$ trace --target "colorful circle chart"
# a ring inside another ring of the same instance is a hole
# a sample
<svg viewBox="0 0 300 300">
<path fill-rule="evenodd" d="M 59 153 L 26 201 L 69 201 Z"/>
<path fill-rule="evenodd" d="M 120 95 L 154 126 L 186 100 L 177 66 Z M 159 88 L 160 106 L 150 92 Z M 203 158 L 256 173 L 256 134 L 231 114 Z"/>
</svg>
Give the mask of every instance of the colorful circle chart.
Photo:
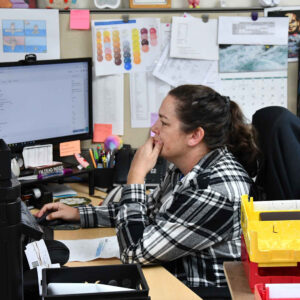
<svg viewBox="0 0 300 300">
<path fill-rule="evenodd" d="M 113 50 L 114 60 L 115 65 L 120 66 L 122 63 L 121 55 L 120 40 L 120 35 L 119 30 L 113 30 L 112 35 Z"/>
<path fill-rule="evenodd" d="M 122 41 L 123 55 L 124 65 L 124 69 L 128 71 L 132 69 L 131 52 L 129 37 L 129 33 L 128 30 L 123 30 L 122 33 Z"/>
<path fill-rule="evenodd" d="M 141 55 L 140 51 L 141 51 L 140 47 L 140 43 L 139 30 L 137 28 L 133 28 L 132 31 L 132 42 L 133 60 L 134 64 L 140 64 L 141 62 Z"/>
<path fill-rule="evenodd" d="M 146 28 L 142 28 L 140 29 L 141 39 L 141 45 L 142 51 L 146 53 L 147 52 L 149 51 L 149 46 L 148 29 Z"/>
<path fill-rule="evenodd" d="M 97 31 L 96 36 L 97 53 L 97 60 L 98 62 L 102 62 L 103 60 L 103 49 L 101 37 L 101 32 L 99 31 Z"/>
<path fill-rule="evenodd" d="M 152 27 L 149 31 L 150 31 L 150 45 L 154 47 L 158 44 L 157 32 L 156 28 Z"/>
<path fill-rule="evenodd" d="M 107 30 L 106 29 L 103 33 L 104 50 L 105 58 L 106 61 L 111 61 L 112 59 L 111 41 L 111 35 L 109 31 Z"/>
</svg>

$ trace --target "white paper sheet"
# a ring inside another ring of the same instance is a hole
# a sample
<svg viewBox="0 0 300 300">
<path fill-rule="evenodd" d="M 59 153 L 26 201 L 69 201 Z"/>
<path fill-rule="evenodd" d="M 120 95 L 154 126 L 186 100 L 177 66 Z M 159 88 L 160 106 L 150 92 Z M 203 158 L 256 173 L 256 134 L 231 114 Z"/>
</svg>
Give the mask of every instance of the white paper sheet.
<svg viewBox="0 0 300 300">
<path fill-rule="evenodd" d="M 69 261 L 88 261 L 93 260 L 99 258 L 110 258 L 115 257 L 120 258 L 118 241 L 116 236 L 111 237 L 107 237 L 95 239 L 71 240 L 61 240 L 61 242 L 65 244 L 69 250 L 70 254 Z"/>
<path fill-rule="evenodd" d="M 268 200 L 269 201 L 254 201 L 253 204 L 254 211 L 279 211 L 296 210 L 300 210 L 300 200 L 276 200 L 272 201 Z"/>
<path fill-rule="evenodd" d="M 217 28 L 217 19 L 209 19 L 209 21 L 205 23 L 202 19 L 198 18 L 190 17 L 172 17 L 172 30 L 171 39 L 170 56 L 178 58 L 193 59 L 218 60 Z"/>
<path fill-rule="evenodd" d="M 101 124 L 112 124 L 112 133 L 116 135 L 124 135 L 124 81 L 123 74 L 119 74 L 117 75 L 104 76 L 96 77 L 94 75 L 93 84 L 93 120 L 94 124 L 100 123 Z"/>
<path fill-rule="evenodd" d="M 251 17 L 232 17 L 223 16 L 219 17 L 218 34 L 218 44 L 242 44 L 247 45 L 251 44 L 256 45 L 287 45 L 288 41 L 288 17 L 283 18 L 275 17 L 272 18 L 260 17 L 255 21 L 252 20 Z"/>
<path fill-rule="evenodd" d="M 166 82 L 170 85 L 175 87 L 184 84 L 201 84 L 205 85 L 207 81 L 207 75 L 209 71 L 214 63 L 214 61 L 204 60 L 190 60 L 178 58 L 173 58 L 169 57 L 169 47 L 166 47 L 155 68 L 153 72 L 153 75 L 162 80 Z"/>
<path fill-rule="evenodd" d="M 289 283 L 281 283 L 277 284 L 265 284 L 266 287 L 269 287 L 269 299 L 288 299 L 286 298 L 293 299 L 299 299 L 300 295 L 300 284 L 293 283 L 287 284 Z"/>
<path fill-rule="evenodd" d="M 53 282 L 55 283 L 49 283 L 47 289 L 48 296 L 49 295 L 65 295 L 84 294 L 93 293 L 91 294 L 98 293 L 110 292 L 125 291 L 132 291 L 133 289 L 116 286 L 106 284 L 96 283 L 57 283 Z"/>
<path fill-rule="evenodd" d="M 22 153 L 24 161 L 24 164 L 25 168 L 32 167 L 36 167 L 45 165 L 49 165 L 53 163 L 53 145 L 51 144 L 46 144 L 48 145 L 44 145 L 28 146 L 23 148 L 23 152 Z"/>
<path fill-rule="evenodd" d="M 130 92 L 131 114 L 131 128 L 147 128 L 151 127 L 151 113 L 158 112 L 161 103 L 166 96 L 170 89 L 170 85 L 159 79 L 154 77 L 150 72 L 144 72 L 140 73 L 134 73 L 130 74 Z"/>
<path fill-rule="evenodd" d="M 138 19 L 131 19 L 126 23 L 121 20 L 114 20 L 92 21 L 92 28 L 93 52 L 93 60 L 97 76 L 102 75 L 116 74 L 134 72 L 149 71 L 158 57 L 160 52 L 160 18 L 140 18 Z"/>
<path fill-rule="evenodd" d="M 280 106 L 287 107 L 287 71 L 278 71 L 276 72 L 262 72 L 240 73 L 226 73 L 220 74 L 221 80 L 221 94 L 229 97 L 234 101 L 239 104 L 244 114 L 250 123 L 252 120 L 252 116 L 258 109 L 269 106 Z"/>
<path fill-rule="evenodd" d="M 40 9 L 0 9 L 0 61 L 16 61 L 24 59 L 25 55 L 29 53 L 35 53 L 37 57 L 37 60 L 56 59 L 60 58 L 59 18 L 58 10 Z"/>
</svg>

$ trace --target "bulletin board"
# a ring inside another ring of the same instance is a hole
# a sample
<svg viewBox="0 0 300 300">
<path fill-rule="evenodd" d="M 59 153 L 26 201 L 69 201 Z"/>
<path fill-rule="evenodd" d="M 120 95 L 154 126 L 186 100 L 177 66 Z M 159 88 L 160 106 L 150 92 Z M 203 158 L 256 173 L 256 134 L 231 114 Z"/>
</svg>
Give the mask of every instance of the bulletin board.
<svg viewBox="0 0 300 300">
<path fill-rule="evenodd" d="M 62 11 L 60 14 L 60 42 L 61 58 L 92 57 L 92 37 L 91 30 L 70 30 L 69 26 L 70 18 L 69 12 Z M 160 17 L 161 21 L 165 23 L 171 22 L 173 16 L 182 16 L 186 10 L 176 9 L 171 9 L 167 10 L 116 10 L 90 11 L 91 20 L 105 20 L 122 19 L 124 16 L 129 18 L 155 18 Z M 131 128 L 130 102 L 129 87 L 129 74 L 124 74 L 124 131 L 123 142 L 127 144 L 131 144 L 133 148 L 139 147 L 146 140 L 149 135 L 149 129 L 143 128 Z M 288 95 L 288 109 L 294 113 L 297 111 L 297 90 L 298 62 L 290 62 L 288 65 L 288 81 L 287 85 Z M 214 10 L 208 9 L 204 10 L 196 9 L 187 11 L 194 16 L 201 18 L 204 16 L 211 18 L 217 18 L 220 16 L 250 16 L 251 10 L 246 9 L 236 10 Z M 87 149 L 92 141 L 84 141 L 82 147 Z M 257 9 L 259 16 L 263 16 L 263 9 Z"/>
</svg>

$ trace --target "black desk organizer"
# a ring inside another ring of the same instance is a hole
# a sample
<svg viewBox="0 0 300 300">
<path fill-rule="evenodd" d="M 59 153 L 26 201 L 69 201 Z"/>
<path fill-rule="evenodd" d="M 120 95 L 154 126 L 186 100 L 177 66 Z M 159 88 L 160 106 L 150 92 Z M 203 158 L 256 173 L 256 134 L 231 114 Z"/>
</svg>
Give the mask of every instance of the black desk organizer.
<svg viewBox="0 0 300 300">
<path fill-rule="evenodd" d="M 24 180 L 20 181 L 21 185 L 21 195 L 27 194 L 29 190 L 36 188 L 40 189 L 42 193 L 42 197 L 36 200 L 34 197 L 27 202 L 26 201 L 27 205 L 32 205 L 37 208 L 41 208 L 46 203 L 52 202 L 52 193 L 45 191 L 43 185 L 50 182 L 65 183 L 77 181 L 82 182 L 77 179 L 75 180 L 71 178 L 87 177 L 88 184 L 89 188 L 89 196 L 94 194 L 94 169 L 84 169 L 80 170 L 76 168 L 72 168 L 73 172 L 68 174 L 51 176 L 46 178 L 40 179 L 28 180 Z"/>
<path fill-rule="evenodd" d="M 150 296 L 148 296 L 149 290 L 148 286 L 140 266 L 135 264 L 125 264 L 121 265 L 111 265 L 82 267 L 77 267 L 52 269 L 43 269 L 42 274 L 42 299 L 47 300 L 63 300 L 67 299 L 82 300 L 88 299 L 89 300 L 108 300 L 112 299 L 133 300 L 151 300 Z M 119 291 L 83 294 L 63 295 L 48 295 L 47 290 L 48 283 L 94 283 L 99 280 L 101 284 L 109 284 L 109 281 L 114 281 L 116 286 L 125 287 L 135 289 L 132 291 Z"/>
</svg>

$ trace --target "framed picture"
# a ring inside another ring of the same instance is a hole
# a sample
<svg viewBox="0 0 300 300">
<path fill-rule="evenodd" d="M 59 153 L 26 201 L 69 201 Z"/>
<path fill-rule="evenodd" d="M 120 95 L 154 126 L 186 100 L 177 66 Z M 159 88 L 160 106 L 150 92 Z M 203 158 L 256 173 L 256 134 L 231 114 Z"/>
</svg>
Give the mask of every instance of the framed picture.
<svg viewBox="0 0 300 300">
<path fill-rule="evenodd" d="M 150 0 L 146 1 L 140 0 L 130 0 L 130 8 L 171 8 L 171 0 Z"/>
<path fill-rule="evenodd" d="M 269 8 L 265 9 L 265 16 L 274 17 L 287 17 L 289 18 L 288 39 L 288 61 L 296 61 L 298 60 L 298 56 L 300 49 L 300 6 L 288 6 L 286 7 L 279 7 Z"/>
</svg>

